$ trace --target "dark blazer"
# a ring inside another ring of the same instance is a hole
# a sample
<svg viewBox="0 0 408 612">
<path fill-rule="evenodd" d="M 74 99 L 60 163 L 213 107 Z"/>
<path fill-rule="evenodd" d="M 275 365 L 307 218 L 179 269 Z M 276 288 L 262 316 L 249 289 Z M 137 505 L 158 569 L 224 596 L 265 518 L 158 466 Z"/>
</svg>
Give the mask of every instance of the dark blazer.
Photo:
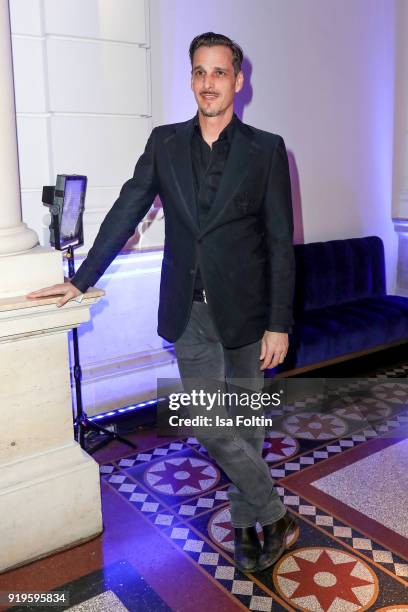
<svg viewBox="0 0 408 612">
<path fill-rule="evenodd" d="M 147 213 L 156 195 L 160 194 L 165 216 L 165 241 L 161 278 L 157 333 L 172 343 L 179 338 L 186 327 L 191 309 L 195 274 L 199 264 L 211 313 L 224 346 L 231 349 L 259 340 L 266 329 L 273 331 L 290 331 L 294 288 L 293 226 L 290 182 L 286 149 L 281 136 L 250 127 L 238 120 L 222 178 L 205 226 L 200 229 L 196 221 L 196 207 L 190 146 L 193 126 L 193 119 L 185 122 L 153 128 L 143 154 L 137 162 L 133 177 L 124 184 L 116 201 L 104 220 L 92 248 L 72 280 L 73 284 L 82 291 L 95 284 L 135 230 L 137 225 Z"/>
</svg>

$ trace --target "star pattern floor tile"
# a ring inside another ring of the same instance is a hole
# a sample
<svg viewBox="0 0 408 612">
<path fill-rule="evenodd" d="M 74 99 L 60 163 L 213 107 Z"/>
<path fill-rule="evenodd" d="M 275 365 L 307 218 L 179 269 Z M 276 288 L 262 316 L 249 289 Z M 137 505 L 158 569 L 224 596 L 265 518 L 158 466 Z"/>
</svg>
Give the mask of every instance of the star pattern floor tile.
<svg viewBox="0 0 408 612">
<path fill-rule="evenodd" d="M 312 495 L 308 485 L 320 483 L 320 493 L 327 493 L 336 483 L 323 480 L 341 465 L 345 466 L 390 446 L 407 435 L 408 413 L 408 365 L 399 363 L 396 367 L 379 371 L 375 380 L 349 379 L 338 385 L 328 401 L 319 393 L 274 410 L 275 428 L 266 435 L 263 451 L 278 493 L 297 523 L 296 531 L 290 535 L 284 554 L 274 566 L 262 572 L 244 574 L 235 567 L 233 560 L 233 536 L 227 492 L 229 480 L 194 437 L 162 443 L 159 437 L 147 448 L 131 452 L 125 447 L 123 456 L 105 461 L 100 467 L 102 491 L 109 492 L 105 518 L 109 524 L 101 550 L 91 542 L 82 550 L 89 550 L 89 556 L 74 549 L 66 554 L 76 556 L 76 565 L 89 568 L 66 573 L 81 578 L 59 579 L 57 591 L 65 587 L 70 594 L 70 608 L 76 610 L 111 609 L 140 611 L 196 610 L 198 601 L 203 609 L 233 612 L 244 609 L 258 611 L 304 610 L 318 612 L 341 612 L 371 610 L 377 612 L 408 611 L 408 553 L 393 539 L 384 537 L 384 524 L 373 529 L 369 521 L 357 521 L 351 511 L 345 512 L 340 497 L 327 506 L 325 498 Z M 46 559 L 37 564 L 59 574 L 64 567 L 57 554 L 55 563 L 48 564 Z M 384 499 L 384 506 L 392 507 L 389 491 Z M 0 576 L 0 591 L 7 582 L 7 577 Z M 42 580 L 47 581 L 47 571 L 42 570 Z M 262 528 L 257 525 L 259 536 L 262 541 Z"/>
<path fill-rule="evenodd" d="M 355 527 L 307 500 L 293 490 L 290 481 L 295 475 L 324 464 L 345 453 L 392 434 L 408 422 L 408 411 L 405 406 L 407 388 L 403 381 L 379 382 L 350 381 L 339 387 L 344 393 L 340 403 L 334 400 L 322 411 L 319 396 L 298 402 L 276 415 L 281 429 L 268 432 L 264 442 L 263 457 L 269 464 L 279 494 L 289 510 L 297 516 L 299 525 L 286 553 L 272 569 L 250 575 L 241 574 L 233 565 L 233 538 L 227 494 L 228 479 L 220 472 L 205 450 L 195 438 L 185 439 L 151 452 L 150 457 L 126 460 L 116 467 L 138 484 L 144 492 L 137 502 L 149 520 L 169 539 L 250 610 L 277 610 L 288 606 L 297 610 L 365 610 L 390 605 L 407 606 L 408 564 L 404 558 Z M 149 512 L 153 498 L 161 505 L 156 512 Z M 258 524 L 257 528 L 262 541 L 262 529 Z M 125 495 L 131 492 L 118 488 Z"/>
</svg>

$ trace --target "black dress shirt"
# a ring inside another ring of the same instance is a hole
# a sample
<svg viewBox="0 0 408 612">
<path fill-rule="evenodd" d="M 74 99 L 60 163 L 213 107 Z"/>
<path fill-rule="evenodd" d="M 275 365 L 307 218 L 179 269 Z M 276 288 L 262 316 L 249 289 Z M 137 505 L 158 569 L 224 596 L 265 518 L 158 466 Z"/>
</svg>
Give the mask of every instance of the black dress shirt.
<svg viewBox="0 0 408 612">
<path fill-rule="evenodd" d="M 212 148 L 206 143 L 202 136 L 198 118 L 198 114 L 195 116 L 193 133 L 191 142 L 192 164 L 197 205 L 196 216 L 200 228 L 204 228 L 207 217 L 215 198 L 221 179 L 229 152 L 237 121 L 235 112 L 230 122 L 219 135 L 218 140 L 212 143 Z M 204 288 L 203 281 L 198 267 L 195 280 L 194 290 L 202 292 Z M 292 332 L 292 327 L 275 325 L 268 330 L 272 331 L 290 333 Z"/>
<path fill-rule="evenodd" d="M 208 145 L 202 136 L 197 113 L 194 122 L 194 126 L 191 144 L 192 164 L 197 205 L 196 216 L 200 228 L 204 228 L 207 217 L 215 198 L 221 179 L 230 148 L 236 125 L 236 117 L 235 112 L 230 122 L 222 131 L 216 141 L 212 143 L 212 148 Z M 199 268 L 196 275 L 195 290 L 202 291 L 204 288 Z"/>
</svg>

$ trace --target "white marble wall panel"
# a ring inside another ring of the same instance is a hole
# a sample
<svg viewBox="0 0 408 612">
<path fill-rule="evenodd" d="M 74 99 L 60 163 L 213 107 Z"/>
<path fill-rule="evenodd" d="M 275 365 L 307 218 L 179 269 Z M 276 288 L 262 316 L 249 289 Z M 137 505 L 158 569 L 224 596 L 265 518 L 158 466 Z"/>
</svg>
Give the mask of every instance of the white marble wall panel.
<svg viewBox="0 0 408 612">
<path fill-rule="evenodd" d="M 50 164 L 48 148 L 47 129 L 47 124 L 48 118 L 39 116 L 17 116 L 17 125 L 21 188 L 39 188 L 50 183 Z"/>
<path fill-rule="evenodd" d="M 146 49 L 133 45 L 123 45 L 115 43 L 47 38 L 48 73 L 50 96 L 50 108 L 53 112 L 131 114 L 144 115 L 148 114 L 147 62 Z"/>
<path fill-rule="evenodd" d="M 145 0 L 45 0 L 45 27 L 47 33 L 71 36 L 132 42 L 142 44 L 147 42 L 145 15 Z"/>
<path fill-rule="evenodd" d="M 13 33 L 24 34 L 36 36 L 39 36 L 43 34 L 41 13 L 40 0 L 9 0 L 10 10 L 10 18 L 12 30 Z"/>
<path fill-rule="evenodd" d="M 81 253 L 86 253 L 92 245 L 101 224 L 106 214 L 117 198 L 120 190 L 120 185 L 116 185 L 111 187 L 93 187 L 88 185 L 85 201 L 84 226 L 84 246 L 78 250 Z"/>
<path fill-rule="evenodd" d="M 51 118 L 52 145 L 54 160 L 54 169 L 56 173 L 73 173 L 84 174 L 88 176 L 89 185 L 96 186 L 120 186 L 133 175 L 134 167 L 138 158 L 143 151 L 150 131 L 150 124 L 148 118 L 108 117 L 94 117 L 78 116 L 55 116 Z"/>
<path fill-rule="evenodd" d="M 17 113 L 44 113 L 48 110 L 46 102 L 44 70 L 43 41 L 41 38 L 34 38 L 23 36 L 15 35 L 12 42 L 13 46 L 13 59 L 15 90 L 16 104 L 16 109 Z"/>
<path fill-rule="evenodd" d="M 89 186 L 88 184 L 85 205 L 85 211 L 90 214 L 94 214 L 111 207 L 111 206 L 118 195 L 120 187 L 119 185 L 104 187 Z"/>
</svg>

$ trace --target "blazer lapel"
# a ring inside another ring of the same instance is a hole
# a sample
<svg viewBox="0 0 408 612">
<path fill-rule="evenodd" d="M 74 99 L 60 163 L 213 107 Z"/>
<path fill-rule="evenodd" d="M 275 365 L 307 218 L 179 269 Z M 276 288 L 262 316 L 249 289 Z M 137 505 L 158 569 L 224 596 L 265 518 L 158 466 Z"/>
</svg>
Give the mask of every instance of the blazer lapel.
<svg viewBox="0 0 408 612">
<path fill-rule="evenodd" d="M 168 154 L 170 167 L 173 173 L 173 177 L 178 190 L 179 200 L 183 208 L 191 228 L 195 234 L 198 234 L 199 228 L 196 216 L 197 207 L 193 176 L 191 152 L 191 141 L 194 118 L 193 118 L 177 128 L 174 134 L 164 140 Z"/>
<path fill-rule="evenodd" d="M 238 119 L 232 142 L 219 187 L 207 218 L 207 224 L 200 230 L 197 219 L 197 205 L 193 177 L 191 150 L 191 141 L 194 119 L 193 118 L 177 128 L 174 133 L 164 141 L 168 155 L 169 163 L 178 192 L 178 198 L 191 228 L 195 235 L 203 235 L 212 229 L 248 173 L 251 163 L 259 148 L 254 142 L 252 131 Z"/>
<path fill-rule="evenodd" d="M 211 230 L 214 226 L 233 196 L 248 173 L 252 160 L 258 149 L 257 145 L 253 142 L 253 132 L 244 124 L 238 119 L 237 124 L 231 144 L 230 151 L 224 169 L 220 184 L 216 194 L 215 199 L 208 214 L 206 225 L 202 229 L 200 233 L 204 234 Z"/>
</svg>

